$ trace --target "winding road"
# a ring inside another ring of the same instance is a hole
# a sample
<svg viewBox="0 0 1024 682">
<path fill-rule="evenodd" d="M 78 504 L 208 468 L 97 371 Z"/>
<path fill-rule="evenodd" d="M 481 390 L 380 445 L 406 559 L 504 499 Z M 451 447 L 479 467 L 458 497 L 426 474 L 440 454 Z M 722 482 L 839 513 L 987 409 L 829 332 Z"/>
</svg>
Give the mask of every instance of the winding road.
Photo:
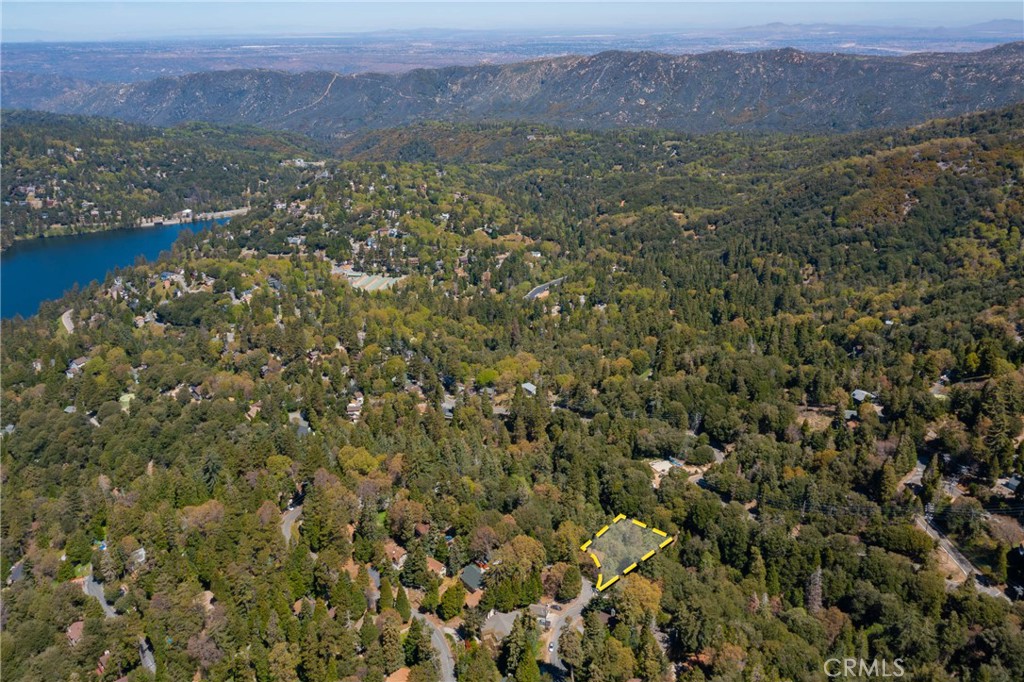
<svg viewBox="0 0 1024 682">
<path fill-rule="evenodd" d="M 455 682 L 455 664 L 453 656 L 442 628 L 420 613 L 416 613 L 413 617 L 423 622 L 431 631 L 431 644 L 438 654 L 440 666 L 440 682 Z"/>
<path fill-rule="evenodd" d="M 561 611 L 550 611 L 548 617 L 552 624 L 551 629 L 555 633 L 553 638 L 554 648 L 550 651 L 549 660 L 550 664 L 562 671 L 566 669 L 559 656 L 559 641 L 566 628 L 574 626 L 574 620 L 580 616 L 583 610 L 595 594 L 592 583 L 586 579 L 583 579 L 580 595 L 563 607 Z"/>
</svg>

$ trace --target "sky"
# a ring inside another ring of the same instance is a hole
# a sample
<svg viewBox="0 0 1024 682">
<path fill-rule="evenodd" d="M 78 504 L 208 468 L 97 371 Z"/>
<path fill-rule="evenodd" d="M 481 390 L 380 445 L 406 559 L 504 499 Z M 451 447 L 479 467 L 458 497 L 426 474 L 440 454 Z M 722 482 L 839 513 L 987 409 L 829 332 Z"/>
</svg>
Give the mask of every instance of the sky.
<svg viewBox="0 0 1024 682">
<path fill-rule="evenodd" d="M 849 2 L 834 0 L 779 2 L 740 0 L 709 2 L 645 2 L 637 1 L 561 2 L 525 1 L 432 2 L 416 0 L 409 2 L 274 2 L 255 0 L 240 2 L 205 2 L 198 0 L 163 2 L 140 0 L 128 2 L 2 0 L 2 39 L 6 41 L 81 41 L 236 36 L 306 35 L 433 28 L 473 30 L 480 29 L 561 33 L 603 32 L 610 33 L 634 30 L 676 30 L 764 25 L 768 23 L 823 23 L 923 27 L 954 27 L 994 20 L 1024 18 L 1024 3 L 988 1 L 935 2 L 931 0 Z"/>
</svg>

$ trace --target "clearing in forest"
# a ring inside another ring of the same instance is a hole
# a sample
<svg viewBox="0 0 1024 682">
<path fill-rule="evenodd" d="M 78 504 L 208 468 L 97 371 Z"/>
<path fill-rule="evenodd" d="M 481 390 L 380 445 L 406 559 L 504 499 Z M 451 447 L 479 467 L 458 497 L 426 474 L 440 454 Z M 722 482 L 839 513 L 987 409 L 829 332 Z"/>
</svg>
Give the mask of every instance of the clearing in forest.
<svg viewBox="0 0 1024 682">
<path fill-rule="evenodd" d="M 592 539 L 584 543 L 580 549 L 588 553 L 598 568 L 597 590 L 602 591 L 636 568 L 641 563 L 649 559 L 659 551 L 673 542 L 674 538 L 670 537 L 663 531 L 650 527 L 637 519 L 629 519 L 621 514 L 614 518 L 612 522 L 599 530 Z"/>
</svg>

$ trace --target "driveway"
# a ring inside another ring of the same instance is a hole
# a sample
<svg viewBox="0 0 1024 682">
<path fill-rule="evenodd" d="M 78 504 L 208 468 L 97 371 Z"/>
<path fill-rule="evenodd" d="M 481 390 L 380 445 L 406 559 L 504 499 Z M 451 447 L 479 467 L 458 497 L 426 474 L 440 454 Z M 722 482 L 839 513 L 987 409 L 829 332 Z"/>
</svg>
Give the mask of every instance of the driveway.
<svg viewBox="0 0 1024 682">
<path fill-rule="evenodd" d="M 552 641 L 555 645 L 549 653 L 548 662 L 560 670 L 565 671 L 566 669 L 559 656 L 559 642 L 560 638 L 567 628 L 574 626 L 575 620 L 579 618 L 583 610 L 595 594 L 592 583 L 586 579 L 583 579 L 580 595 L 575 599 L 563 606 L 561 611 L 550 610 L 548 617 L 552 624 L 550 629 L 554 634 Z"/>
<path fill-rule="evenodd" d="M 286 545 L 290 545 L 290 541 L 294 525 L 302 511 L 302 505 L 298 505 L 292 509 L 283 512 L 280 527 L 286 543 Z"/>
<path fill-rule="evenodd" d="M 454 670 L 455 664 L 454 659 L 447 641 L 443 633 L 443 629 L 421 613 L 415 613 L 413 617 L 423 622 L 431 631 L 431 644 L 438 654 L 440 666 L 440 682 L 455 682 L 455 674 Z"/>
<path fill-rule="evenodd" d="M 83 583 L 83 590 L 85 594 L 94 598 L 100 603 L 104 613 L 107 618 L 112 618 L 116 616 L 116 612 L 110 604 L 106 601 L 102 584 L 94 580 L 93 576 L 90 572 Z"/>
</svg>

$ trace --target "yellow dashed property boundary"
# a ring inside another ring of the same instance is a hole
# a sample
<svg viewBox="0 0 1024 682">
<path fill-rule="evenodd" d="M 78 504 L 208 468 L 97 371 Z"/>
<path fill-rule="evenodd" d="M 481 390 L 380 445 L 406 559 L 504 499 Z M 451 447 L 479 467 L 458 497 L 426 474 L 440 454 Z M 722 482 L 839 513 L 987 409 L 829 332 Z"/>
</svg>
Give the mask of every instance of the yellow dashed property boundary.
<svg viewBox="0 0 1024 682">
<path fill-rule="evenodd" d="M 654 527 L 649 528 L 647 524 L 637 519 L 628 519 L 631 523 L 639 527 L 647 529 L 665 539 L 659 545 L 658 550 L 651 550 L 642 556 L 640 560 L 625 568 L 622 575 L 626 575 L 635 569 L 641 563 L 648 560 L 657 553 L 657 551 L 666 547 L 674 541 L 674 537 L 669 537 L 667 533 Z M 597 556 L 592 552 L 588 551 L 592 544 L 594 539 L 599 538 L 607 532 L 611 526 L 627 519 L 625 515 L 619 514 L 612 519 L 612 523 L 604 526 L 595 534 L 595 538 L 588 540 L 580 547 L 581 551 L 587 552 L 593 560 L 598 569 L 601 570 L 601 564 Z M 599 572 L 596 587 L 597 591 L 603 591 L 619 580 L 622 576 L 617 574 L 606 582 L 603 579 L 603 573 Z"/>
</svg>

